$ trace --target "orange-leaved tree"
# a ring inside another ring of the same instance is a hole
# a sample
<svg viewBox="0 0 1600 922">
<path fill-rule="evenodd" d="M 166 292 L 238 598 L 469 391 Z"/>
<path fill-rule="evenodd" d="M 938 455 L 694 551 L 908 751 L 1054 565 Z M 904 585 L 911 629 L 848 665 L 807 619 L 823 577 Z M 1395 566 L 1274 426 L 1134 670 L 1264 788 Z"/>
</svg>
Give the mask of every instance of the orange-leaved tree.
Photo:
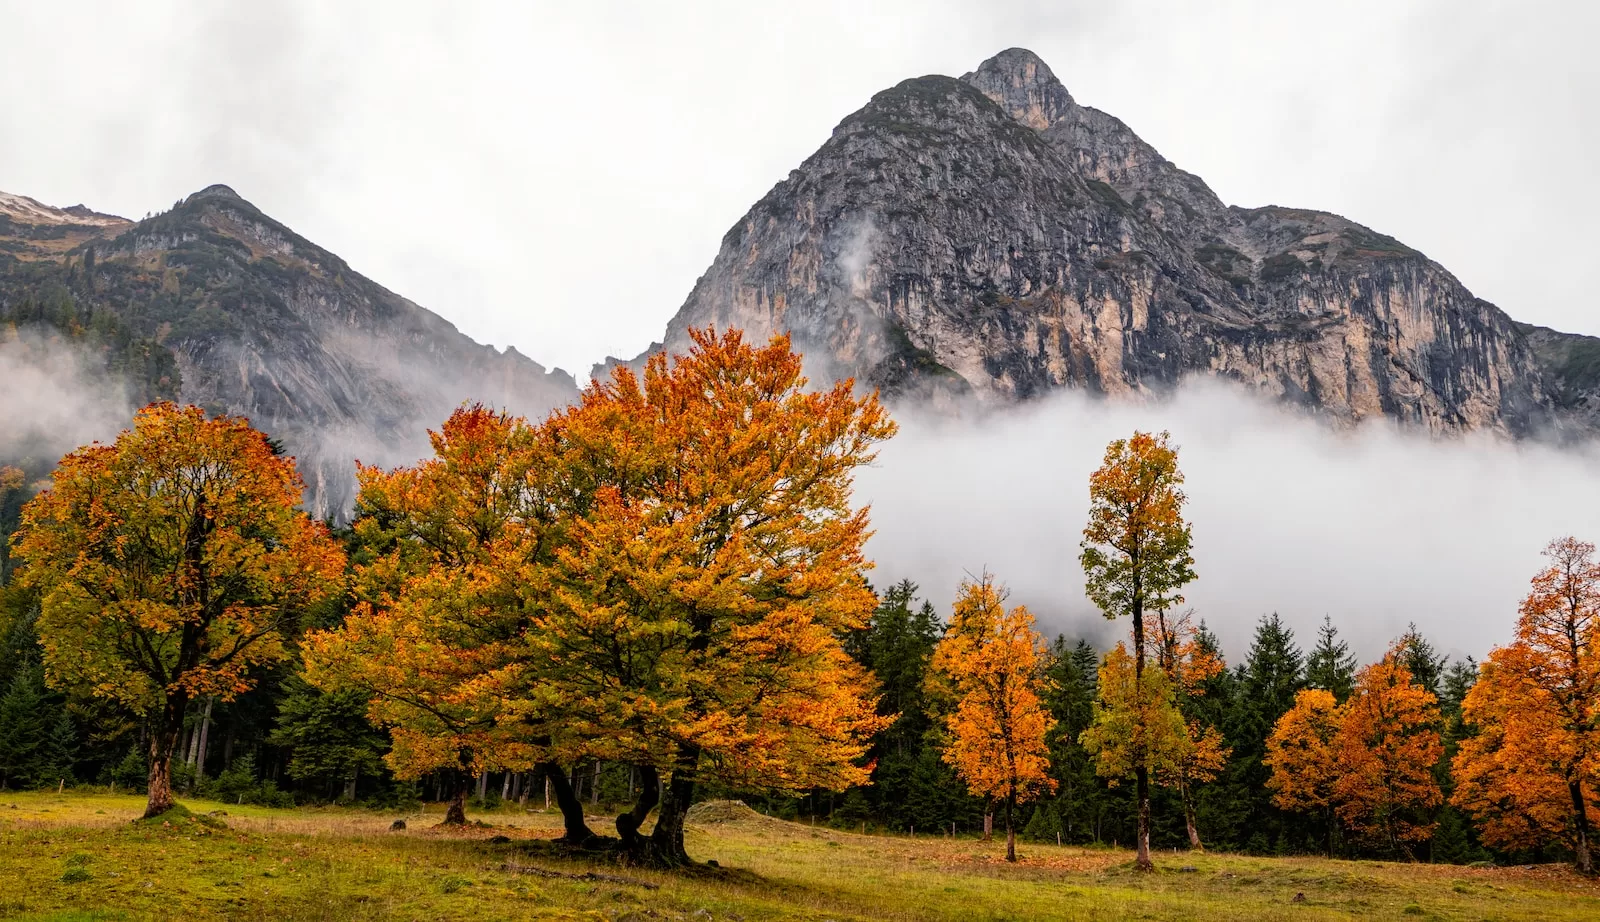
<svg viewBox="0 0 1600 922">
<path fill-rule="evenodd" d="M 1515 641 L 1490 653 L 1463 704 L 1463 719 L 1478 732 L 1464 740 L 1452 764 L 1457 783 L 1451 801 L 1474 817 L 1485 843 L 1502 848 L 1537 848 L 1555 840 L 1572 849 L 1578 870 L 1593 874 L 1589 812 L 1596 808 L 1600 781 L 1600 622 L 1600 569 L 1594 545 L 1568 537 L 1551 542 L 1544 552 L 1551 564 L 1534 577 L 1530 593 L 1521 604 Z"/>
<path fill-rule="evenodd" d="M 1333 785 L 1336 812 L 1342 822 L 1358 836 L 1372 843 L 1385 844 L 1411 858 L 1411 843 L 1431 838 L 1434 827 L 1428 812 L 1442 802 L 1442 794 L 1433 770 L 1444 752 L 1440 734 L 1440 713 L 1436 696 L 1417 685 L 1393 649 L 1381 661 L 1363 668 L 1357 675 L 1355 691 L 1345 705 L 1334 747 L 1341 770 Z"/>
<path fill-rule="evenodd" d="M 525 639 L 527 659 L 544 665 L 525 695 L 536 710 L 553 701 L 570 731 L 605 747 L 605 757 L 631 762 L 664 775 L 659 804 L 653 783 L 617 824 L 626 845 L 646 860 L 669 865 L 687 862 L 682 824 L 699 782 L 710 778 L 741 787 L 794 792 L 813 787 L 842 788 L 865 781 L 869 770 L 858 763 L 872 735 L 889 721 L 876 713 L 872 677 L 848 657 L 839 638 L 865 625 L 877 602 L 865 580 L 868 510 L 850 508 L 853 473 L 895 429 L 875 395 L 857 396 L 850 381 L 811 391 L 786 336 L 755 347 L 738 333 L 696 329 L 687 356 L 652 355 L 641 378 L 625 367 L 586 389 L 578 405 L 549 420 L 555 476 L 565 485 L 565 539 L 548 561 L 523 571 L 544 601 Z M 659 812 L 648 840 L 636 831 L 652 808 Z"/>
<path fill-rule="evenodd" d="M 1201 719 L 1199 712 L 1207 684 L 1227 667 L 1214 643 L 1206 643 L 1204 625 L 1194 625 L 1192 609 L 1174 615 L 1158 608 L 1154 645 L 1158 665 L 1168 677 L 1176 706 L 1185 721 L 1185 739 L 1181 741 L 1171 765 L 1158 776 L 1158 783 L 1178 790 L 1191 849 L 1203 850 L 1196 814 L 1195 791 L 1198 786 L 1215 779 L 1224 767 L 1231 752 L 1217 726 Z"/>
<path fill-rule="evenodd" d="M 308 609 L 341 593 L 345 555 L 322 526 L 297 509 L 304 488 L 291 458 L 279 456 L 264 435 L 236 416 L 209 417 L 198 407 L 156 403 L 140 411 L 112 445 L 95 443 L 64 456 L 48 487 L 25 506 L 17 549 L 24 561 L 23 580 L 43 593 L 38 625 L 48 680 L 56 687 L 122 705 L 148 721 L 148 817 L 173 807 L 169 767 L 188 703 L 199 695 L 228 700 L 252 687 L 256 668 L 282 660 Z"/>
<path fill-rule="evenodd" d="M 1146 648 L 1145 613 L 1169 609 L 1182 603 L 1181 587 L 1194 579 L 1191 530 L 1181 514 L 1186 498 L 1181 488 L 1184 479 L 1177 463 L 1177 450 L 1169 444 L 1169 435 L 1135 432 L 1131 438 L 1115 440 L 1108 445 L 1102 466 L 1090 476 L 1090 515 L 1083 533 L 1080 561 L 1086 575 L 1086 594 L 1109 620 L 1131 615 L 1134 641 L 1132 695 L 1142 695 Z M 1150 851 L 1149 754 L 1131 752 L 1138 806 L 1136 867 L 1151 871 Z M 1128 715 L 1138 718 L 1163 706 L 1159 703 L 1133 700 Z M 1135 748 L 1144 745 L 1147 732 L 1137 732 L 1131 737 Z"/>
<path fill-rule="evenodd" d="M 458 408 L 430 438 L 434 457 L 389 471 L 361 464 L 355 530 L 360 548 L 355 575 L 356 606 L 337 629 L 310 634 L 306 641 L 307 679 L 324 688 L 355 688 L 370 696 L 370 717 L 391 729 L 393 745 L 385 759 L 401 779 L 442 771 L 450 780 L 451 800 L 444 823 L 465 823 L 465 799 L 473 777 L 487 770 L 521 770 L 538 765 L 557 795 L 572 842 L 590 838 L 581 805 L 555 760 L 561 728 L 538 711 L 510 706 L 526 683 L 530 665 L 521 658 L 523 633 L 537 602 L 519 570 L 549 554 L 561 533 L 549 487 L 547 440 L 523 419 L 476 404 Z"/>
<path fill-rule="evenodd" d="M 1335 783 L 1341 775 L 1341 762 L 1336 740 L 1345 714 L 1332 693 L 1321 689 L 1307 689 L 1297 693 L 1294 706 L 1279 719 L 1267 742 L 1264 764 L 1272 771 L 1266 785 L 1272 792 L 1272 804 L 1285 811 L 1318 814 L 1325 824 L 1328 854 L 1332 855 L 1337 824 L 1334 812 L 1336 801 Z"/>
<path fill-rule="evenodd" d="M 1040 699 L 1046 681 L 1042 671 L 1044 644 L 1034 627 L 1034 618 L 1023 605 L 1005 609 L 1003 593 L 986 573 L 978 579 L 963 581 L 947 631 L 935 649 L 931 665 L 958 696 L 953 710 L 946 718 L 947 739 L 942 755 L 975 795 L 1000 800 L 1005 804 L 1006 860 L 1015 862 L 1015 806 L 1055 790 L 1056 782 L 1049 774 L 1049 752 L 1046 738 L 1054 723 Z"/>
</svg>

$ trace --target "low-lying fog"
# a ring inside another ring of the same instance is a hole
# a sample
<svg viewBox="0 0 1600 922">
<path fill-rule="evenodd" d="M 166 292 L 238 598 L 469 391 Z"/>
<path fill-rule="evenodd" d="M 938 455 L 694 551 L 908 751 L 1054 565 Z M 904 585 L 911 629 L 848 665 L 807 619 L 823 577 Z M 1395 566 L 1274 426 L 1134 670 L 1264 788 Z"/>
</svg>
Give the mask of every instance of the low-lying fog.
<svg viewBox="0 0 1600 922">
<path fill-rule="evenodd" d="M 910 578 L 941 608 L 948 605 L 963 574 L 989 569 L 1038 615 L 1044 633 L 1082 634 L 1103 645 L 1124 634 L 1128 624 L 1110 625 L 1085 599 L 1077 554 L 1087 511 L 1087 482 L 1109 440 L 1139 429 L 1171 431 L 1185 475 L 1198 578 L 1187 590 L 1187 600 L 1219 635 L 1231 662 L 1242 658 L 1258 616 L 1277 610 L 1308 649 L 1326 613 L 1363 662 L 1376 656 L 1412 620 L 1444 653 L 1478 656 L 1509 638 L 1515 613 L 1549 539 L 1568 533 L 1600 542 L 1600 451 L 1503 442 L 1486 437 L 1435 440 L 1378 423 L 1343 432 L 1215 381 L 1194 381 L 1169 402 L 1105 403 L 1074 392 L 973 423 L 896 413 L 902 432 L 883 448 L 877 465 L 859 476 L 857 499 L 872 502 L 874 584 Z"/>
</svg>

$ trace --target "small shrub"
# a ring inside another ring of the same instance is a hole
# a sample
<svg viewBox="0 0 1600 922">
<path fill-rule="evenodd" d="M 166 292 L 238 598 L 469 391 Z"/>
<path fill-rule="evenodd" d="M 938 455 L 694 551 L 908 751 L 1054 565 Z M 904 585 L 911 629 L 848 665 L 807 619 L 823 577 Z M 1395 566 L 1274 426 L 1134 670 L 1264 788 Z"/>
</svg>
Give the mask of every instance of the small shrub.
<svg viewBox="0 0 1600 922">
<path fill-rule="evenodd" d="M 93 876 L 86 867 L 79 865 L 74 865 L 67 868 L 60 877 L 60 882 L 69 884 L 85 882 L 91 880 Z"/>
<path fill-rule="evenodd" d="M 1425 911 L 1420 905 L 1413 903 L 1406 905 L 1402 910 L 1403 915 L 1423 915 Z"/>
<path fill-rule="evenodd" d="M 472 885 L 471 881 L 465 878 L 458 876 L 451 876 L 445 878 L 441 883 L 441 889 L 444 894 L 454 894 L 464 888 Z"/>
</svg>

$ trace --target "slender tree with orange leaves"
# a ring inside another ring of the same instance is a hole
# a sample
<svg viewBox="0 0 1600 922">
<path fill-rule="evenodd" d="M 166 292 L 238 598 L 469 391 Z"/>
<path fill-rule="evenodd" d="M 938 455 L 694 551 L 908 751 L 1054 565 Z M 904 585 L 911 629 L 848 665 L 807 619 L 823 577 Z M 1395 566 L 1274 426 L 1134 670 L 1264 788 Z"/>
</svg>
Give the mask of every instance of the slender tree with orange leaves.
<svg viewBox="0 0 1600 922">
<path fill-rule="evenodd" d="M 946 633 L 934 650 L 932 665 L 959 697 L 946 722 L 948 738 L 942 754 L 974 794 L 1003 802 L 1007 837 L 1006 860 L 1016 862 L 1015 813 L 1017 805 L 1054 790 L 1057 782 L 1049 775 L 1047 735 L 1055 723 L 1040 700 L 1045 679 L 1042 671 L 1043 641 L 1034 628 L 1034 618 L 1023 605 L 1005 609 L 1003 593 L 987 574 L 963 583 Z"/>
<path fill-rule="evenodd" d="M 1326 824 L 1327 847 L 1330 858 L 1334 851 L 1336 783 L 1342 773 L 1342 764 L 1336 742 L 1345 713 L 1330 691 L 1308 688 L 1297 693 L 1294 706 L 1280 718 L 1267 742 L 1264 762 L 1271 772 L 1266 785 L 1272 790 L 1272 804 L 1286 811 L 1319 814 Z"/>
<path fill-rule="evenodd" d="M 1142 693 L 1146 646 L 1145 613 L 1173 608 L 1182 603 L 1181 587 L 1194 579 L 1191 530 L 1181 514 L 1186 498 L 1181 488 L 1184 479 L 1177 462 L 1177 450 L 1169 444 L 1169 435 L 1135 432 L 1131 438 L 1115 440 L 1108 445 L 1102 466 L 1091 475 L 1089 521 L 1083 532 L 1080 561 L 1086 576 L 1086 594 L 1109 620 L 1131 615 L 1134 640 L 1134 677 L 1130 689 L 1136 697 Z M 1149 755 L 1135 751 L 1132 755 L 1138 805 L 1137 868 L 1153 870 L 1150 853 Z M 1137 718 L 1153 711 L 1159 704 L 1136 701 L 1129 713 Z M 1135 747 L 1141 746 L 1147 733 L 1135 733 Z"/>
<path fill-rule="evenodd" d="M 148 817 L 174 806 L 169 767 L 189 701 L 201 695 L 228 700 L 252 687 L 256 669 L 282 660 L 308 608 L 341 593 L 345 555 L 322 526 L 297 509 L 304 488 L 291 458 L 278 456 L 266 438 L 240 417 L 209 417 L 198 407 L 157 404 L 144 408 L 112 445 L 92 444 L 64 456 L 48 487 L 25 506 L 17 550 L 24 563 L 22 579 L 43 593 L 38 625 L 47 678 L 56 687 L 122 705 L 148 722 Z"/>
<path fill-rule="evenodd" d="M 549 420 L 555 476 L 563 483 L 566 538 L 549 560 L 522 572 L 543 600 L 526 638 L 528 659 L 544 665 L 524 696 L 535 711 L 554 700 L 570 730 L 607 747 L 607 756 L 659 773 L 664 783 L 658 804 L 654 784 L 617 823 L 626 845 L 645 860 L 666 865 L 686 863 L 682 822 L 699 784 L 705 780 L 774 791 L 848 787 L 868 778 L 859 760 L 887 718 L 877 715 L 872 677 L 846 655 L 839 638 L 865 625 L 877 602 L 865 580 L 868 510 L 850 508 L 853 473 L 896 428 L 874 395 L 857 396 L 850 381 L 811 391 L 786 336 L 755 347 L 735 331 L 692 330 L 693 348 L 683 357 L 652 356 L 641 378 L 623 366 L 585 391 L 578 405 Z M 648 840 L 636 832 L 652 809 L 658 820 Z"/>
<path fill-rule="evenodd" d="M 1410 673 L 1392 649 L 1380 662 L 1365 667 L 1357 675 L 1355 691 L 1345 705 L 1333 746 L 1340 771 L 1333 784 L 1334 807 L 1341 821 L 1359 837 L 1371 842 L 1384 844 L 1411 857 L 1411 843 L 1430 839 L 1435 825 L 1425 814 L 1442 802 L 1442 794 L 1433 770 L 1443 753 L 1437 697 L 1414 682 Z"/>
<path fill-rule="evenodd" d="M 365 551 L 354 576 L 357 604 L 340 627 L 306 637 L 307 679 L 326 689 L 355 688 L 371 696 L 370 718 L 391 730 L 393 744 L 385 759 L 401 779 L 441 771 L 451 779 L 451 800 L 444 823 L 465 824 L 465 803 L 472 779 L 486 770 L 523 770 L 536 766 L 550 783 L 565 817 L 567 841 L 580 842 L 591 837 L 581 807 L 555 757 L 576 747 L 544 713 L 509 705 L 529 680 L 531 665 L 520 656 L 531 611 L 540 603 L 519 571 L 549 553 L 561 536 L 544 435 L 522 419 L 477 404 L 457 409 L 430 438 L 435 456 L 411 466 L 387 470 L 359 465 L 360 490 L 354 530 Z"/>
<path fill-rule="evenodd" d="M 1195 793 L 1198 786 L 1214 780 L 1224 767 L 1231 752 L 1218 728 L 1205 723 L 1192 714 L 1196 700 L 1203 696 L 1206 684 L 1227 668 L 1219 652 L 1201 641 L 1202 628 L 1193 624 L 1193 610 L 1175 614 L 1158 609 L 1154 649 L 1158 665 L 1169 678 L 1175 705 L 1184 719 L 1185 733 L 1168 768 L 1157 777 L 1158 784 L 1177 789 L 1183 810 L 1190 847 L 1195 850 L 1204 850 L 1196 815 Z"/>
<path fill-rule="evenodd" d="M 1521 604 L 1515 641 L 1491 652 L 1463 703 L 1463 719 L 1478 731 L 1463 741 L 1452 765 L 1457 783 L 1451 801 L 1474 817 L 1485 843 L 1502 848 L 1528 848 L 1558 840 L 1572 849 L 1578 871 L 1594 874 L 1589 813 L 1596 808 L 1600 784 L 1600 612 L 1600 567 L 1592 544 L 1568 537 L 1551 542 L 1544 552 L 1551 564 L 1534 577 L 1530 592 Z"/>
</svg>

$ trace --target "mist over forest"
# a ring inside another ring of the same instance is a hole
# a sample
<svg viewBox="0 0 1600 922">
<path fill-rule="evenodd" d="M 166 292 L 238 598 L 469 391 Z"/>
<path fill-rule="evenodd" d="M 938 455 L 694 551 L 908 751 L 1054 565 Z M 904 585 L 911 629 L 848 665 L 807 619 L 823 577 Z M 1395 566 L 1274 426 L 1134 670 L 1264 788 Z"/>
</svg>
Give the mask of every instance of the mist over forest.
<svg viewBox="0 0 1600 922">
<path fill-rule="evenodd" d="M 1568 534 L 1591 539 L 1600 534 L 1600 449 L 1591 442 L 1567 447 L 1473 435 L 1436 438 L 1379 421 L 1344 429 L 1215 380 L 1189 380 L 1171 400 L 1107 401 L 1076 392 L 956 419 L 897 408 L 900 431 L 858 480 L 857 499 L 872 504 L 874 584 L 910 579 L 945 610 L 963 576 L 988 569 L 1039 617 L 1044 633 L 1086 637 L 1103 649 L 1122 636 L 1086 601 L 1077 557 L 1088 500 L 1086 481 L 1109 441 L 1136 430 L 1170 431 L 1180 454 L 1194 535 L 1197 579 L 1186 591 L 1187 604 L 1216 632 L 1230 658 L 1242 654 L 1258 617 L 1276 610 L 1307 645 L 1326 614 L 1363 660 L 1375 659 L 1411 621 L 1451 657 L 1482 655 L 1510 638 L 1510 620 L 1549 539 Z"/>
</svg>

